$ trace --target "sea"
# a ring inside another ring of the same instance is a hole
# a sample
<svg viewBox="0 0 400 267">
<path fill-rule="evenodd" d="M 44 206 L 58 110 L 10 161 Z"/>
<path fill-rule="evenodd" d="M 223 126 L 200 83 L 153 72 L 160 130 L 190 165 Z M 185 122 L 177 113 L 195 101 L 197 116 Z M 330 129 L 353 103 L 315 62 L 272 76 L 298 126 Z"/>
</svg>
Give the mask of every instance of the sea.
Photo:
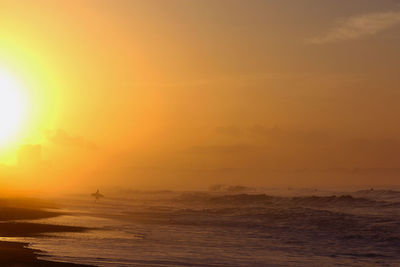
<svg viewBox="0 0 400 267">
<path fill-rule="evenodd" d="M 105 197 L 97 201 L 88 194 L 62 196 L 52 200 L 60 206 L 61 216 L 33 221 L 35 222 L 88 227 L 92 230 L 81 233 L 48 233 L 40 236 L 18 239 L 24 242 L 29 242 L 31 248 L 43 251 L 40 257 L 47 260 L 106 266 L 288 266 L 400 266 L 400 191 L 386 188 L 371 188 L 355 190 L 324 190 L 308 188 L 297 189 L 251 188 L 240 186 L 214 186 L 210 190 L 193 192 L 187 191 L 159 191 L 115 190 L 104 193 Z"/>
</svg>

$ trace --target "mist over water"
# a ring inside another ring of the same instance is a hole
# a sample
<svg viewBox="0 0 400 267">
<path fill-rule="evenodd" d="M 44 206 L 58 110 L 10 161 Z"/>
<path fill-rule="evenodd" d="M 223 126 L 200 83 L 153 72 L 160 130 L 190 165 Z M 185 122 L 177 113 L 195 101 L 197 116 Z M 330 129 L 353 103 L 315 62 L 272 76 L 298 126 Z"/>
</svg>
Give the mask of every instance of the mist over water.
<svg viewBox="0 0 400 267">
<path fill-rule="evenodd" d="M 315 189 L 291 190 L 270 190 L 262 188 L 228 187 L 215 186 L 210 191 L 198 192 L 155 191 L 139 191 L 109 192 L 104 199 L 96 201 L 88 195 L 78 195 L 61 198 L 55 200 L 63 206 L 64 216 L 41 220 L 38 222 L 89 227 L 94 229 L 84 233 L 50 234 L 40 237 L 22 239 L 31 243 L 30 247 L 46 251 L 50 260 L 92 264 L 102 266 L 319 266 L 398 266 L 400 262 L 400 191 L 380 189 L 371 189 L 342 192 L 338 191 L 323 191 Z"/>
</svg>

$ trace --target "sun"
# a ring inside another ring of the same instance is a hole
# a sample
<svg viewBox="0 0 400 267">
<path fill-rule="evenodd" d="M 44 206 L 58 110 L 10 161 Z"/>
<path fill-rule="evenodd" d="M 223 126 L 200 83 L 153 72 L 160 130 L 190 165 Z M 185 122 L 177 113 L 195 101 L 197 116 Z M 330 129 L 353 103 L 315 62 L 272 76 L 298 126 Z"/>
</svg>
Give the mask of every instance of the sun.
<svg viewBox="0 0 400 267">
<path fill-rule="evenodd" d="M 23 84 L 11 73 L 1 68 L 0 69 L 0 147 L 7 144 L 18 132 L 22 126 L 26 114 L 26 102 L 23 94 L 24 90 Z"/>
</svg>

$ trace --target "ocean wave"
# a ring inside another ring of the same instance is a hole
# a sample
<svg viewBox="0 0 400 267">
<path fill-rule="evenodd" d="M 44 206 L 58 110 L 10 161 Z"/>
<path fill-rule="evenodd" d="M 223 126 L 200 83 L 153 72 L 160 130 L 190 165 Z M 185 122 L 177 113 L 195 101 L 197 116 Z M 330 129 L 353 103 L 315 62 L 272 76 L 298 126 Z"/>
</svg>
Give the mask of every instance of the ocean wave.
<svg viewBox="0 0 400 267">
<path fill-rule="evenodd" d="M 184 193 L 176 199 L 179 202 L 194 204 L 215 205 L 240 206 L 255 206 L 278 205 L 310 206 L 327 207 L 386 207 L 396 205 L 396 203 L 387 202 L 382 200 L 375 200 L 368 198 L 358 197 L 354 197 L 350 195 L 315 196 L 293 197 L 284 197 L 272 196 L 264 194 L 234 194 L 216 195 L 205 193 Z"/>
<path fill-rule="evenodd" d="M 380 190 L 369 189 L 365 190 L 360 190 L 353 193 L 351 194 L 356 197 L 360 197 L 377 200 L 381 200 L 395 202 L 400 202 L 400 191 L 390 190 Z"/>
<path fill-rule="evenodd" d="M 387 204 L 387 203 L 381 201 L 381 202 L 364 198 L 357 198 L 350 195 L 344 195 L 338 196 L 335 195 L 331 196 L 317 196 L 299 197 L 295 197 L 290 200 L 294 204 L 304 206 L 339 206 L 356 207 L 365 206 L 369 207 L 374 206 L 381 206 Z"/>
</svg>

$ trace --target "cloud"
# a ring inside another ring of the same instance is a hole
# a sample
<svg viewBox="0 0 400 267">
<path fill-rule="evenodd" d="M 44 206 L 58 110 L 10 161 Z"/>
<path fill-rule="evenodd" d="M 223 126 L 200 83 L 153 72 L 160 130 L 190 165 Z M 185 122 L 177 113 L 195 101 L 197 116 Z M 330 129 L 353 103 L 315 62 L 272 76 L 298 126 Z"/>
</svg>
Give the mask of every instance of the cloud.
<svg viewBox="0 0 400 267">
<path fill-rule="evenodd" d="M 68 133 L 65 130 L 59 129 L 56 131 L 47 131 L 46 134 L 47 137 L 52 143 L 63 146 L 74 147 L 81 148 L 89 150 L 95 150 L 97 149 L 97 145 L 81 136 L 73 136 Z"/>
<path fill-rule="evenodd" d="M 325 132 L 311 130 L 307 131 L 288 129 L 284 129 L 277 127 L 268 127 L 261 125 L 257 124 L 249 128 L 249 132 L 256 135 L 262 136 L 268 139 L 273 142 L 278 142 L 287 144 L 310 145 L 320 145 L 330 143 L 332 139 L 331 135 Z"/>
<path fill-rule="evenodd" d="M 340 22 L 333 28 L 325 34 L 309 39 L 306 43 L 315 44 L 322 44 L 331 43 L 350 40 L 354 40 L 369 36 L 373 36 L 383 31 L 400 23 L 400 12 L 391 11 L 391 12 L 372 13 L 355 16 L 351 17 Z"/>
<path fill-rule="evenodd" d="M 223 135 L 235 136 L 239 136 L 242 132 L 240 128 L 232 125 L 233 126 L 221 126 L 216 128 L 216 132 Z"/>
<path fill-rule="evenodd" d="M 186 152 L 192 153 L 211 154 L 229 154 L 253 152 L 257 150 L 257 147 L 252 146 L 247 144 L 237 144 L 233 145 L 224 145 L 204 146 L 193 146 L 186 150 Z"/>
</svg>

